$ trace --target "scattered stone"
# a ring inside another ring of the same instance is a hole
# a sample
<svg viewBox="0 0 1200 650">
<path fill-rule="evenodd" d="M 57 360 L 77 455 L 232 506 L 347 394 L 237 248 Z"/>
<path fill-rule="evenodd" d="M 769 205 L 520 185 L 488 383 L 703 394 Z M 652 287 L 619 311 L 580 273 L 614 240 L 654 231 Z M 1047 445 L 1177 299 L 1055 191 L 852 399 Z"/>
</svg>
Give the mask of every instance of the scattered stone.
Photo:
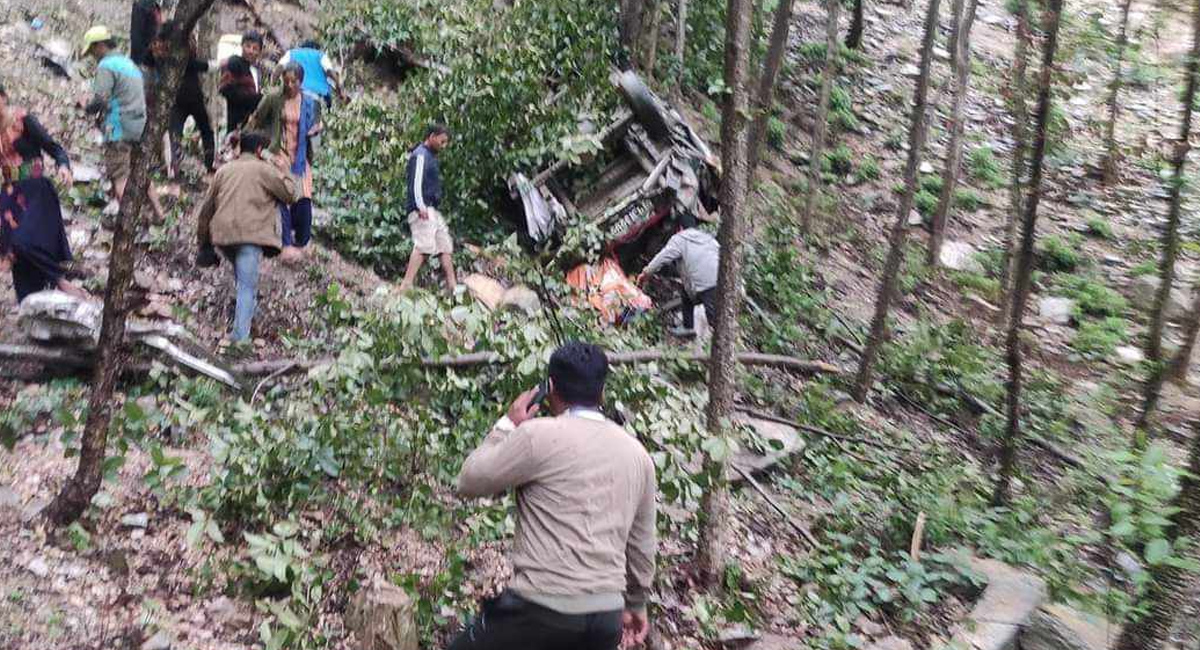
<svg viewBox="0 0 1200 650">
<path fill-rule="evenodd" d="M 1134 307 L 1140 311 L 1148 312 L 1152 310 L 1161 281 L 1156 275 L 1143 275 L 1135 278 L 1130 284 L 1131 298 L 1134 303 Z M 1170 293 L 1167 303 L 1166 314 L 1167 320 L 1181 320 L 1187 317 L 1190 306 L 1190 297 L 1181 290 L 1177 282 Z"/>
<path fill-rule="evenodd" d="M 907 77 L 912 77 L 914 78 L 920 76 L 920 70 L 918 66 L 914 64 L 907 64 L 901 69 L 900 74 Z"/>
<path fill-rule="evenodd" d="M 141 645 L 141 650 L 171 650 L 173 638 L 164 631 L 158 631 Z"/>
<path fill-rule="evenodd" d="M 1130 582 L 1136 582 L 1137 579 L 1144 575 L 1145 571 L 1139 560 L 1127 552 L 1122 551 L 1117 554 L 1115 561 L 1118 566 Z"/>
<path fill-rule="evenodd" d="M 1116 358 L 1114 362 L 1124 365 L 1136 365 L 1144 361 L 1145 358 L 1143 353 L 1139 348 L 1131 346 L 1120 346 L 1115 349 Z"/>
<path fill-rule="evenodd" d="M 1061 325 L 1067 325 L 1071 322 L 1076 303 L 1075 301 L 1067 298 L 1057 297 L 1043 297 L 1039 303 L 1039 317 L 1043 320 L 1050 323 Z"/>
<path fill-rule="evenodd" d="M 920 164 L 919 170 L 921 174 L 931 174 L 935 171 L 933 166 L 929 161 L 925 161 Z"/>
<path fill-rule="evenodd" d="M 988 586 L 961 628 L 950 641 L 950 647 L 972 648 L 976 650 L 1009 650 L 1016 647 L 1018 635 L 1034 612 L 1045 601 L 1047 593 L 1044 581 L 1032 574 L 1021 571 L 998 561 L 973 558 L 970 563 L 972 570 L 985 575 L 988 581 Z"/>
<path fill-rule="evenodd" d="M 914 227 L 923 225 L 924 221 L 924 217 L 916 210 L 911 210 L 909 216 L 908 221 L 908 225 Z"/>
<path fill-rule="evenodd" d="M 739 647 L 749 642 L 757 641 L 762 636 L 744 625 L 736 625 L 719 631 L 718 640 L 719 645 L 733 645 Z"/>
<path fill-rule="evenodd" d="M 871 620 L 865 616 L 860 616 L 855 622 L 855 626 L 865 635 L 872 637 L 879 637 L 886 633 L 886 628 L 878 623 Z"/>
<path fill-rule="evenodd" d="M 751 474 L 761 472 L 772 467 L 791 455 L 804 449 L 805 443 L 798 430 L 783 424 L 755 418 L 742 414 L 734 418 L 735 422 L 749 424 L 767 444 L 767 450 L 761 453 L 743 446 L 733 455 L 732 464 Z M 731 468 L 728 478 L 730 482 L 736 483 L 743 480 L 742 474 Z"/>
<path fill-rule="evenodd" d="M 498 307 L 505 292 L 503 285 L 498 281 L 486 275 L 475 273 L 462 278 L 462 282 L 476 299 L 483 303 L 490 310 L 494 310 Z"/>
<path fill-rule="evenodd" d="M 93 166 L 84 164 L 73 164 L 72 169 L 72 177 L 75 184 L 87 184 L 100 181 L 103 177 L 99 169 Z"/>
<path fill-rule="evenodd" d="M 22 512 L 22 522 L 28 523 L 41 514 L 44 509 L 50 504 L 50 500 L 46 498 L 35 498 L 26 505 Z"/>
<path fill-rule="evenodd" d="M 985 14 L 979 18 L 984 24 L 992 26 L 1001 25 L 1005 23 L 1005 19 L 1001 16 L 994 14 Z"/>
<path fill-rule="evenodd" d="M 508 310 L 524 312 L 527 315 L 532 315 L 538 312 L 541 308 L 541 303 L 537 294 L 530 288 L 522 285 L 518 285 L 509 288 L 505 291 L 500 301 L 499 310 Z"/>
<path fill-rule="evenodd" d="M 806 643 L 800 639 L 774 634 L 767 634 L 745 647 L 745 650 L 795 650 L 798 648 L 806 647 Z"/>
<path fill-rule="evenodd" d="M 912 644 L 907 640 L 894 636 L 889 636 L 878 640 L 867 646 L 867 650 L 913 650 Z M 940 647 L 935 645 L 930 647 Z"/>
<path fill-rule="evenodd" d="M 148 514 L 143 512 L 139 513 L 127 514 L 121 518 L 121 523 L 123 526 L 137 528 L 146 528 L 148 525 Z"/>
<path fill-rule="evenodd" d="M 1021 650 L 1106 650 L 1109 638 L 1116 638 L 1117 629 L 1112 629 L 1103 621 L 1086 615 L 1064 605 L 1050 604 L 1035 612 L 1020 639 Z"/>
<path fill-rule="evenodd" d="M 77 251 L 86 247 L 91 241 L 91 234 L 86 228 L 73 228 L 68 231 L 68 242 L 72 251 Z"/>
<path fill-rule="evenodd" d="M 950 53 L 943 48 L 934 46 L 932 53 L 936 60 L 944 62 L 948 62 L 950 59 Z"/>
<path fill-rule="evenodd" d="M 938 259 L 942 266 L 954 270 L 980 273 L 984 271 L 982 264 L 975 258 L 976 251 L 972 245 L 964 242 L 949 240 L 944 242 Z"/>
<path fill-rule="evenodd" d="M 7 486 L 0 486 L 0 509 L 18 509 L 21 504 L 21 497 L 13 490 Z"/>
<path fill-rule="evenodd" d="M 26 566 L 29 571 L 39 578 L 46 578 L 49 574 L 49 568 L 44 558 L 39 556 L 30 561 Z"/>
<path fill-rule="evenodd" d="M 352 597 L 345 620 L 348 629 L 356 635 L 361 650 L 418 650 L 419 635 L 415 621 L 415 603 L 403 589 L 377 578 L 373 583 L 363 588 Z"/>
</svg>

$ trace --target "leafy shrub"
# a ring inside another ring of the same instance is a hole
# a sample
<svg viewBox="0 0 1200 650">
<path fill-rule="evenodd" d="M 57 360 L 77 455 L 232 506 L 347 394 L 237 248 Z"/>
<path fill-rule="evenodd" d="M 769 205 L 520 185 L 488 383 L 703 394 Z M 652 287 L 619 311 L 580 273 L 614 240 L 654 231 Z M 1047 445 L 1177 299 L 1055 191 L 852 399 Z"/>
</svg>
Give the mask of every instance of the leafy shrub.
<svg viewBox="0 0 1200 650">
<path fill-rule="evenodd" d="M 1038 252 L 1039 268 L 1044 271 L 1051 273 L 1064 272 L 1068 273 L 1073 272 L 1083 264 L 1085 258 L 1081 249 L 1082 238 L 1076 234 L 1067 239 L 1054 235 L 1050 235 L 1041 240 Z"/>
<path fill-rule="evenodd" d="M 973 149 L 968 156 L 968 168 L 972 177 L 990 189 L 997 189 L 1004 185 L 1003 173 L 991 147 L 985 145 Z"/>
<path fill-rule="evenodd" d="M 766 130 L 766 140 L 769 146 L 776 150 L 782 150 L 787 134 L 787 126 L 782 120 L 773 116 L 768 118 Z"/>
<path fill-rule="evenodd" d="M 968 290 L 976 292 L 982 297 L 986 299 L 993 300 L 999 297 L 1000 291 L 999 280 L 988 276 L 976 273 L 959 271 L 951 272 L 951 279 L 962 288 Z"/>
<path fill-rule="evenodd" d="M 939 200 L 937 195 L 923 189 L 914 196 L 914 206 L 921 215 L 928 218 L 934 214 Z"/>
<path fill-rule="evenodd" d="M 853 169 L 853 153 L 848 146 L 843 144 L 824 152 L 824 158 L 822 168 L 827 173 L 835 174 L 840 177 L 849 174 Z"/>
<path fill-rule="evenodd" d="M 829 121 L 836 131 L 845 132 L 856 131 L 860 125 L 854 113 L 852 99 L 848 91 L 842 87 L 836 84 L 831 87 L 829 113 Z"/>
<path fill-rule="evenodd" d="M 746 291 L 760 307 L 773 313 L 767 321 L 754 328 L 763 351 L 770 353 L 794 353 L 797 343 L 808 337 L 806 326 L 820 326 L 830 319 L 825 307 L 825 293 L 819 286 L 819 277 L 804 261 L 797 248 L 791 243 L 795 239 L 791 230 L 774 224 L 767 230 L 764 245 L 754 247 L 750 252 L 746 267 Z"/>
<path fill-rule="evenodd" d="M 1123 319 L 1115 317 L 1109 317 L 1097 320 L 1088 320 L 1081 323 L 1077 333 L 1071 343 L 1072 348 L 1084 355 L 1093 356 L 1101 356 L 1111 354 L 1115 348 L 1125 342 L 1127 338 L 1126 325 Z"/>
<path fill-rule="evenodd" d="M 1126 299 L 1114 290 L 1106 286 L 1097 278 L 1089 276 L 1071 275 L 1061 275 L 1055 278 L 1055 284 L 1064 295 L 1075 300 L 1080 314 L 1101 317 L 1121 316 L 1126 310 L 1128 305 Z"/>
<path fill-rule="evenodd" d="M 1094 216 L 1089 218 L 1086 224 L 1088 234 L 1107 240 L 1113 240 L 1114 234 L 1111 224 L 1098 216 Z"/>
<path fill-rule="evenodd" d="M 1157 275 L 1159 271 L 1157 263 L 1153 260 L 1144 260 L 1130 269 L 1130 275 L 1133 277 L 1137 277 L 1147 275 Z"/>
<path fill-rule="evenodd" d="M 879 180 L 882 174 L 878 160 L 873 155 L 867 154 L 863 158 L 859 164 L 856 173 L 856 179 L 859 183 L 863 182 Z"/>
<path fill-rule="evenodd" d="M 958 207 L 966 211 L 973 212 L 979 210 L 984 204 L 984 199 L 976 192 L 967 188 L 957 188 L 954 192 L 954 204 Z"/>
<path fill-rule="evenodd" d="M 919 187 L 921 191 L 937 196 L 942 192 L 943 186 L 943 180 L 941 176 L 937 174 L 925 174 L 920 176 L 919 181 Z"/>
</svg>

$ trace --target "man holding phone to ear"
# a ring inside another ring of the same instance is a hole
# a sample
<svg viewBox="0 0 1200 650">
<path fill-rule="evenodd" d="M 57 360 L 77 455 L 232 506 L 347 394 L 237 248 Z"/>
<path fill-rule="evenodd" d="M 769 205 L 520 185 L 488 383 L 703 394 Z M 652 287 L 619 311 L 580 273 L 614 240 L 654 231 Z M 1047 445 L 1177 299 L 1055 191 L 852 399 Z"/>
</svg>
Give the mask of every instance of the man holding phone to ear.
<svg viewBox="0 0 1200 650">
<path fill-rule="evenodd" d="M 645 604 L 654 576 L 656 549 L 656 481 L 653 461 L 639 441 L 600 412 L 609 364 L 603 350 L 595 345 L 569 341 L 551 355 L 547 384 L 522 393 L 478 448 L 465 461 L 458 480 L 458 493 L 471 498 L 517 490 L 517 528 L 512 554 L 514 576 L 507 589 L 495 599 L 485 602 L 477 618 L 449 645 L 450 650 L 484 650 L 510 648 L 529 650 L 613 650 L 642 644 L 649 630 Z"/>
</svg>

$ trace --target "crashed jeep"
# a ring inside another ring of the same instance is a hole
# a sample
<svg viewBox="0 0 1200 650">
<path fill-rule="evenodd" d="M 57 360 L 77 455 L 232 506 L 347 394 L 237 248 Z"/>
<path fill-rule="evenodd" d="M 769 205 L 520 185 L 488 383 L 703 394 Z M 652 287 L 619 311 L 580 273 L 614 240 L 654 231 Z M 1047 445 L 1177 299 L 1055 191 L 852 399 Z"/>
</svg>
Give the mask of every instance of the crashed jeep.
<svg viewBox="0 0 1200 650">
<path fill-rule="evenodd" d="M 568 281 L 589 296 L 588 300 L 610 322 L 620 322 L 632 312 L 649 309 L 651 301 L 628 281 L 625 270 L 638 268 L 662 247 L 675 229 L 674 215 L 689 212 L 702 221 L 711 221 L 716 210 L 720 171 L 716 156 L 683 116 L 649 89 L 636 74 L 628 71 L 614 75 L 613 81 L 627 104 L 607 127 L 596 135 L 602 151 L 577 165 L 564 157 L 530 177 L 519 173 L 512 176 L 508 184 L 514 202 L 519 202 L 522 214 L 517 227 L 525 243 L 540 247 L 557 243 L 568 223 L 595 223 L 604 234 L 607 244 L 602 263 L 577 267 L 568 274 Z"/>
</svg>

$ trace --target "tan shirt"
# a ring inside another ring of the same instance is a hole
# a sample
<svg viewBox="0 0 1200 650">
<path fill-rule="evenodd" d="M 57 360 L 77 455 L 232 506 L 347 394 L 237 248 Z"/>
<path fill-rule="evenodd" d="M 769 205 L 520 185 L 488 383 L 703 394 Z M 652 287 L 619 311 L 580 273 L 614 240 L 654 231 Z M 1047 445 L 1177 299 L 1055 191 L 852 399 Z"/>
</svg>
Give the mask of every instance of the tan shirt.
<svg viewBox="0 0 1200 650">
<path fill-rule="evenodd" d="M 289 204 L 295 201 L 297 182 L 291 174 L 251 154 L 242 154 L 238 159 L 222 166 L 216 173 L 198 215 L 197 236 L 199 244 L 221 246 L 244 244 L 255 244 L 277 253 L 282 244 L 281 237 L 282 232 L 279 203 Z"/>
<path fill-rule="evenodd" d="M 656 550 L 656 481 L 653 461 L 639 441 L 616 424 L 604 419 L 596 411 L 576 411 L 572 414 L 528 420 L 515 430 L 505 417 L 465 462 L 458 478 L 458 491 L 465 496 L 486 496 L 516 488 L 517 526 L 512 557 L 514 576 L 508 588 L 526 599 L 564 614 L 578 614 L 644 608 L 654 575 Z"/>
</svg>

